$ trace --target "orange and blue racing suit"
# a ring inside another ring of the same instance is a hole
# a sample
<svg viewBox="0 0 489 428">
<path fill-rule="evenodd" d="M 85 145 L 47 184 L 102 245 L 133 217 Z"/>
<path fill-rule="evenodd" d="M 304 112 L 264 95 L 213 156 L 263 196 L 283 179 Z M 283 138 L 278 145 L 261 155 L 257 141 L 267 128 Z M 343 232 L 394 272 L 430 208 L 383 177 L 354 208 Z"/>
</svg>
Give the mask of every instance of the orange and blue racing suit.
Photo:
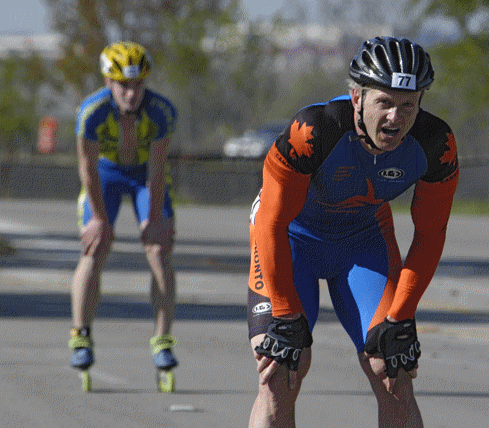
<svg viewBox="0 0 489 428">
<path fill-rule="evenodd" d="M 382 322 L 387 315 L 399 320 L 413 318 L 422 295 L 433 277 L 443 250 L 447 225 L 459 172 L 456 145 L 452 131 L 443 120 L 421 109 L 411 130 L 395 150 L 376 155 L 367 152 L 357 137 L 354 124 L 354 113 L 350 97 L 342 96 L 325 103 L 311 105 L 299 111 L 273 145 L 266 157 L 263 170 L 263 186 L 252 207 L 250 227 L 251 264 L 249 278 L 248 309 L 249 337 L 265 333 L 272 317 L 298 313 L 305 314 L 312 332 L 317 319 L 319 308 L 319 279 L 326 280 L 335 312 L 359 352 L 363 351 L 368 331 Z M 395 236 L 393 220 L 389 202 L 408 190 L 415 185 L 411 209 L 415 232 L 407 257 L 403 264 Z"/>
<path fill-rule="evenodd" d="M 174 130 L 177 114 L 175 108 L 169 100 L 146 88 L 142 102 L 136 113 L 136 133 L 138 140 L 138 144 L 134 158 L 131 164 L 127 165 L 122 163 L 119 156 L 119 145 L 121 137 L 120 120 L 120 113 L 109 88 L 105 87 L 87 97 L 80 105 L 77 116 L 76 129 L 76 136 L 100 145 L 100 153 L 98 163 L 98 171 L 107 214 L 111 225 L 115 222 L 124 195 L 129 195 L 132 199 L 135 213 L 139 223 L 149 218 L 149 190 L 146 185 L 149 155 L 151 143 L 171 136 Z M 86 225 L 92 216 L 90 205 L 84 188 L 82 188 L 78 200 L 78 210 L 80 226 Z M 169 218 L 174 216 L 171 198 L 171 180 L 168 173 L 166 179 L 166 189 L 164 199 L 163 216 Z"/>
</svg>

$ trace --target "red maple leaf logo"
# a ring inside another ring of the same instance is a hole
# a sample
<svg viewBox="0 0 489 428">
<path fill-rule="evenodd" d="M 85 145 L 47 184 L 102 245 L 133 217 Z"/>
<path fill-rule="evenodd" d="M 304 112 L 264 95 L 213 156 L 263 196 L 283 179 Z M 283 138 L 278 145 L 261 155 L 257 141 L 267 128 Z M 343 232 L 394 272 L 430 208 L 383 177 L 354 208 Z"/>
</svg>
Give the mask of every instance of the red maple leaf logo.
<svg viewBox="0 0 489 428">
<path fill-rule="evenodd" d="M 339 203 L 338 206 L 353 207 L 361 207 L 367 205 L 380 205 L 385 201 L 382 199 L 376 199 L 375 194 L 374 188 L 370 180 L 366 178 L 368 191 L 366 196 L 360 195 L 355 196 L 344 201 Z"/>
<path fill-rule="evenodd" d="M 375 191 L 373 186 L 370 180 L 366 178 L 367 184 L 367 196 L 357 195 L 341 202 L 337 204 L 328 204 L 318 201 L 317 202 L 322 205 L 329 207 L 334 208 L 333 210 L 347 210 L 360 207 L 363 207 L 367 205 L 379 205 L 385 202 L 383 199 L 377 199 L 375 196 Z"/>
<path fill-rule="evenodd" d="M 307 126 L 307 123 L 305 123 L 299 127 L 299 123 L 296 119 L 292 124 L 290 128 L 290 137 L 288 141 L 293 147 L 289 154 L 292 159 L 296 159 L 299 157 L 304 156 L 311 157 L 313 153 L 313 144 L 306 142 L 313 138 L 312 131 L 314 127 L 312 126 Z"/>
<path fill-rule="evenodd" d="M 447 134 L 448 140 L 446 144 L 448 147 L 448 151 L 445 151 L 443 155 L 440 159 L 441 163 L 446 163 L 453 164 L 455 161 L 457 153 L 456 145 L 455 140 L 453 133 L 449 133 Z"/>
</svg>

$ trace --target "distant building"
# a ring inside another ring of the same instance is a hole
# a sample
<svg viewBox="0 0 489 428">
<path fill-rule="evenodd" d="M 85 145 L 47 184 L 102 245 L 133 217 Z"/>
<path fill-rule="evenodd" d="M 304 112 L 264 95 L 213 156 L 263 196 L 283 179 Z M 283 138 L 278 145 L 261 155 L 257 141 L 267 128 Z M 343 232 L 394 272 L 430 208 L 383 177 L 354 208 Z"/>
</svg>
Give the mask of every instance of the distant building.
<svg viewBox="0 0 489 428">
<path fill-rule="evenodd" d="M 296 74 L 312 67 L 319 67 L 327 71 L 335 71 L 346 67 L 351 58 L 364 40 L 378 36 L 393 35 L 393 29 L 384 25 L 373 25 L 367 26 L 360 24 L 330 25 L 306 24 L 308 25 L 292 24 L 275 25 L 270 23 L 253 24 L 241 23 L 224 29 L 217 36 L 206 38 L 202 42 L 204 50 L 218 55 L 229 49 L 243 47 L 250 38 L 267 40 L 279 51 L 275 53 L 274 64 L 277 74 Z"/>
<path fill-rule="evenodd" d="M 32 35 L 0 35 L 0 58 L 6 58 L 12 55 L 17 55 L 21 57 L 25 56 L 31 53 L 37 53 L 44 59 L 50 61 L 54 61 L 61 58 L 61 51 L 60 47 L 63 37 L 61 34 L 53 33 L 46 33 L 48 34 Z"/>
</svg>

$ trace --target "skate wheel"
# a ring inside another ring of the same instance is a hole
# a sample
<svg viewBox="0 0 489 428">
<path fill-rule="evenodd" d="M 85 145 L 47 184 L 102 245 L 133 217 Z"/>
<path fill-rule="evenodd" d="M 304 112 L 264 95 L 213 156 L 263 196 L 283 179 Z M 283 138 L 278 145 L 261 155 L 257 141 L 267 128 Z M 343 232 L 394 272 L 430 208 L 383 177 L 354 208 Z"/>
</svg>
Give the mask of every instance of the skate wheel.
<svg viewBox="0 0 489 428">
<path fill-rule="evenodd" d="M 82 391 L 85 392 L 90 392 L 91 390 L 91 379 L 90 375 L 88 371 L 82 371 L 80 375 L 80 376 L 82 383 Z"/>
<path fill-rule="evenodd" d="M 170 393 L 174 392 L 175 388 L 175 375 L 170 371 L 159 371 L 157 375 L 157 388 L 159 392 L 163 392 Z"/>
</svg>

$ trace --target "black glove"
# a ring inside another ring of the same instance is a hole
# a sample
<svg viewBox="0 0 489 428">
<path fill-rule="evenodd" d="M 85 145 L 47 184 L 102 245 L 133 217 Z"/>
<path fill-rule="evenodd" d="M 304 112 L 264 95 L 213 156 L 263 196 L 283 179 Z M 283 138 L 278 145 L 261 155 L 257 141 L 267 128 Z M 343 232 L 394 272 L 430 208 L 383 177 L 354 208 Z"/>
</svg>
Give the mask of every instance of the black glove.
<svg viewBox="0 0 489 428">
<path fill-rule="evenodd" d="M 274 318 L 270 325 L 262 343 L 254 349 L 260 355 L 267 357 L 287 366 L 289 370 L 297 371 L 301 352 L 306 347 L 310 347 L 313 342 L 307 320 L 302 315 L 297 319 L 293 320 L 289 320 Z"/>
<path fill-rule="evenodd" d="M 392 322 L 385 318 L 384 322 L 375 327 L 373 334 L 367 336 L 367 340 L 364 351 L 370 354 L 380 353 L 386 364 L 386 373 L 389 378 L 396 378 L 398 374 L 398 370 L 401 368 L 408 372 L 416 368 L 418 360 L 421 355 L 420 345 L 417 336 L 416 325 L 414 319 L 407 319 L 402 321 Z"/>
</svg>

